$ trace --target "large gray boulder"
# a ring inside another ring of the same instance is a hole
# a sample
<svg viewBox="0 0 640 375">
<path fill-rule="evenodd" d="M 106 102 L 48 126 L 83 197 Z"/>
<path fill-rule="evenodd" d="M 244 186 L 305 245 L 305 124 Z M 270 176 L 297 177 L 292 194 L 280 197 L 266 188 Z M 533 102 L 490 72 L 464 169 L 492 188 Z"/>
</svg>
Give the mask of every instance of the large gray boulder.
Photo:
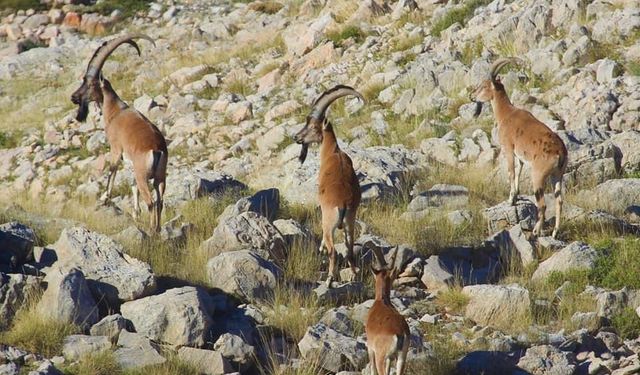
<svg viewBox="0 0 640 375">
<path fill-rule="evenodd" d="M 278 261 L 283 261 L 285 257 L 285 244 L 284 240 L 276 228 L 263 216 L 251 211 L 247 211 L 235 216 L 229 216 L 220 221 L 218 225 L 214 230 L 212 237 L 202 243 L 202 248 L 213 254 L 238 250 L 255 249 L 262 250 L 262 254 Z"/>
<path fill-rule="evenodd" d="M 590 196 L 593 199 L 602 206 L 609 208 L 615 208 L 622 210 L 630 205 L 640 203 L 640 178 L 629 178 L 627 179 L 617 179 L 605 181 L 597 186 L 591 191 Z"/>
<path fill-rule="evenodd" d="M 236 202 L 236 203 L 225 208 L 224 212 L 218 218 L 219 222 L 238 215 L 241 213 L 251 211 L 267 218 L 271 222 L 276 219 L 280 204 L 280 195 L 278 189 L 272 188 L 268 189 L 260 190 L 250 197 L 242 198 Z"/>
<path fill-rule="evenodd" d="M 472 320 L 481 325 L 487 325 L 498 326 L 510 322 L 523 319 L 528 315 L 530 306 L 529 294 L 528 290 L 516 284 L 509 285 L 479 285 L 467 286 L 462 289 L 462 293 L 470 298 L 465 310 L 465 317 Z"/>
<path fill-rule="evenodd" d="M 0 331 L 6 330 L 10 326 L 17 311 L 24 306 L 25 302 L 40 289 L 41 279 L 37 277 L 18 274 L 5 274 L 0 272 Z"/>
<path fill-rule="evenodd" d="M 310 358 L 317 361 L 319 367 L 334 373 L 344 370 L 361 370 L 366 364 L 368 356 L 365 343 L 340 333 L 333 329 L 322 323 L 318 323 L 308 329 L 302 340 L 298 343 L 298 347 L 303 358 Z"/>
<path fill-rule="evenodd" d="M 65 337 L 63 344 L 63 354 L 67 360 L 75 361 L 86 355 L 93 353 L 110 349 L 112 345 L 110 339 L 105 336 L 72 335 Z"/>
<path fill-rule="evenodd" d="M 440 254 L 431 256 L 425 260 L 421 277 L 421 282 L 431 290 L 439 290 L 449 288 L 456 280 L 461 280 L 464 285 L 491 283 L 500 272 L 499 253 L 491 248 L 486 249 L 482 248 L 460 247 L 444 250 Z"/>
<path fill-rule="evenodd" d="M 593 268 L 597 259 L 597 251 L 590 246 L 584 243 L 576 241 L 570 244 L 541 263 L 539 265 L 532 277 L 533 280 L 543 279 L 550 275 L 553 271 L 560 272 L 564 272 L 576 269 L 588 270 Z"/>
<path fill-rule="evenodd" d="M 159 347 L 145 336 L 143 334 L 127 332 L 123 330 L 120 333 L 117 344 L 119 348 L 114 352 L 114 356 L 119 365 L 125 370 L 165 363 L 166 359 L 159 354 Z"/>
<path fill-rule="evenodd" d="M 72 323 L 85 328 L 88 328 L 99 320 L 99 316 L 97 304 L 92 295 L 87 281 L 83 273 L 75 267 L 67 271 L 62 271 L 58 269 L 52 269 L 44 279 L 47 284 L 47 288 L 37 305 L 37 310 L 40 315 L 52 318 L 59 321 Z"/>
<path fill-rule="evenodd" d="M 410 211 L 415 212 L 424 210 L 430 207 L 437 207 L 460 208 L 466 207 L 469 199 L 469 193 L 466 187 L 457 185 L 437 184 L 426 191 L 419 193 L 409 204 L 407 208 Z"/>
<path fill-rule="evenodd" d="M 87 280 L 94 296 L 98 300 L 104 298 L 110 305 L 117 305 L 122 301 L 127 301 L 143 297 L 154 292 L 156 288 L 156 281 L 149 265 L 126 254 L 121 246 L 105 235 L 90 231 L 82 227 L 64 228 L 56 243 L 51 246 L 55 250 L 58 260 L 53 266 L 61 272 L 76 268 L 82 272 Z"/>
<path fill-rule="evenodd" d="M 575 355 L 571 352 L 564 352 L 550 345 L 539 345 L 527 349 L 526 354 L 518 361 L 518 367 L 533 375 L 547 375 L 551 374 L 558 375 L 573 375 L 577 367 Z"/>
<path fill-rule="evenodd" d="M 204 291 L 198 288 L 189 286 L 168 290 L 164 293 L 139 299 L 122 304 L 121 311 L 123 317 L 131 321 L 136 331 L 154 340 L 177 346 L 181 345 L 194 346 L 202 346 L 207 340 L 212 321 L 210 309 L 212 305 L 210 298 Z"/>
<path fill-rule="evenodd" d="M 19 266 L 28 261 L 33 259 L 33 250 L 35 239 L 35 234 L 32 229 L 18 222 L 11 222 L 0 225 L 0 270 L 3 266 L 10 266 L 9 270 L 14 270 Z"/>
<path fill-rule="evenodd" d="M 229 363 L 220 352 L 216 351 L 192 348 L 188 347 L 183 347 L 178 350 L 178 358 L 182 361 L 192 366 L 198 370 L 198 373 L 208 375 L 222 375 L 228 373 L 233 372 L 233 369 Z"/>
<path fill-rule="evenodd" d="M 280 272 L 276 265 L 260 256 L 257 252 L 249 250 L 242 250 L 238 251 L 223 253 L 209 260 L 207 264 L 207 273 L 210 287 L 217 288 L 243 301 L 256 302 L 264 299 L 271 295 L 276 286 L 277 279 L 280 275 Z"/>
</svg>

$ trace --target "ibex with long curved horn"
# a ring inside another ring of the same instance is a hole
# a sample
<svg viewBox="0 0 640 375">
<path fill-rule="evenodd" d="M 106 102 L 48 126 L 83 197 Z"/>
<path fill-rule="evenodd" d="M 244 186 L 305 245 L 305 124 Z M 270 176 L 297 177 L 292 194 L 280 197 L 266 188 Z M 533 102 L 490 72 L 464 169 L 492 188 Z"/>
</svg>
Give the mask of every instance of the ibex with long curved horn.
<svg viewBox="0 0 640 375">
<path fill-rule="evenodd" d="M 399 272 L 395 264 L 398 248 L 396 247 L 391 257 L 391 266 L 386 265 L 381 251 L 373 252 L 380 268 L 375 268 L 372 263 L 371 269 L 375 276 L 375 300 L 368 314 L 365 326 L 367 347 L 372 375 L 390 375 L 391 360 L 396 360 L 396 375 L 403 374 L 410 342 L 410 329 L 405 319 L 393 306 L 390 300 L 391 287 Z"/>
<path fill-rule="evenodd" d="M 363 96 L 351 87 L 339 85 L 323 93 L 315 100 L 305 126 L 294 137 L 297 143 L 302 144 L 302 149 L 299 159 L 303 164 L 307 154 L 309 143 L 320 143 L 320 167 L 318 181 L 319 186 L 318 197 L 322 214 L 322 223 L 323 235 L 320 247 L 321 253 L 326 246 L 329 257 L 329 274 L 326 282 L 329 287 L 333 279 L 337 278 L 336 260 L 337 256 L 334 245 L 335 229 L 344 229 L 347 252 L 347 259 L 353 275 L 357 275 L 353 251 L 356 212 L 361 199 L 361 192 L 359 182 L 354 170 L 350 157 L 339 148 L 332 124 L 326 118 L 326 111 L 332 102 L 341 97 L 349 95 L 355 96 L 364 101 Z"/>
<path fill-rule="evenodd" d="M 567 150 L 561 138 L 548 127 L 537 119 L 528 111 L 513 106 L 508 97 L 505 88 L 497 76 L 500 70 L 508 64 L 519 60 L 512 58 L 504 58 L 498 60 L 492 65 L 489 78 L 479 85 L 472 95 L 473 100 L 481 102 L 491 101 L 498 129 L 499 142 L 506 158 L 510 181 L 510 193 L 509 200 L 514 206 L 519 192 L 519 182 L 523 161 L 531 164 L 531 175 L 538 212 L 538 220 L 533 231 L 534 235 L 540 235 L 545 219 L 545 211 L 544 188 L 546 181 L 550 176 L 553 187 L 556 203 L 556 212 L 555 225 L 552 235 L 555 239 L 559 229 L 562 206 L 562 180 L 568 161 Z"/>
<path fill-rule="evenodd" d="M 76 120 L 85 121 L 88 114 L 89 102 L 96 101 L 102 110 L 107 140 L 110 146 L 109 163 L 109 173 L 106 190 L 101 199 L 106 201 L 110 199 L 116 173 L 122 158 L 132 164 L 136 182 L 132 187 L 134 202 L 134 218 L 137 218 L 139 211 L 139 191 L 151 214 L 151 227 L 159 232 L 163 203 L 162 198 L 165 190 L 166 170 L 168 154 L 165 138 L 156 126 L 140 113 L 126 104 L 116 93 L 107 79 L 102 76 L 101 71 L 106 60 L 117 47 L 124 43 L 131 44 L 140 55 L 140 49 L 133 39 L 140 38 L 148 40 L 155 45 L 154 41 L 148 36 L 140 34 L 131 34 L 116 38 L 104 43 L 97 49 L 89 62 L 82 84 L 71 96 L 71 101 L 79 106 Z M 155 205 L 148 185 L 148 179 L 153 179 L 153 184 L 156 195 Z"/>
</svg>

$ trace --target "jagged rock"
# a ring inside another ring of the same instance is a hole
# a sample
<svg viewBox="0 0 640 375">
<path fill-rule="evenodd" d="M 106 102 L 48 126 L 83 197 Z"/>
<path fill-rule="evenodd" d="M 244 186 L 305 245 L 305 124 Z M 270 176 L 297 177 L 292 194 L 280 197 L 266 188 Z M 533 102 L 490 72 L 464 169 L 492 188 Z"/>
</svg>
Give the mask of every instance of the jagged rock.
<svg viewBox="0 0 640 375">
<path fill-rule="evenodd" d="M 214 344 L 214 350 L 220 353 L 226 359 L 238 365 L 240 370 L 245 370 L 252 365 L 256 357 L 255 348 L 252 346 L 247 344 L 240 336 L 228 333 L 221 335 Z"/>
<path fill-rule="evenodd" d="M 0 225 L 0 267 L 3 265 L 8 265 L 10 269 L 14 269 L 28 261 L 33 259 L 33 250 L 35 239 L 35 234 L 32 229 L 20 223 L 14 221 Z"/>
<path fill-rule="evenodd" d="M 119 314 L 113 314 L 105 317 L 90 328 L 90 334 L 93 336 L 104 336 L 108 337 L 111 341 L 115 341 L 118 337 L 121 331 L 126 329 L 127 323 L 126 319 Z"/>
<path fill-rule="evenodd" d="M 320 40 L 324 35 L 327 29 L 331 27 L 335 22 L 331 14 L 326 14 L 305 24 L 298 24 L 290 26 L 283 35 L 285 45 L 290 53 L 297 56 L 301 56 L 308 52 L 319 43 Z"/>
<path fill-rule="evenodd" d="M 243 190 L 247 187 L 242 183 L 227 175 L 203 169 L 196 168 L 195 170 L 191 169 L 179 169 L 168 175 L 166 184 L 167 188 L 163 199 L 168 206 L 174 205 L 203 196 L 213 196 L 220 195 L 226 192 Z"/>
<path fill-rule="evenodd" d="M 97 305 L 92 295 L 87 281 L 83 273 L 75 267 L 67 271 L 62 271 L 58 269 L 52 269 L 47 275 L 44 280 L 47 284 L 47 288 L 37 305 L 37 309 L 40 315 L 52 318 L 59 321 L 72 323 L 85 328 L 89 327 L 98 321 L 99 317 Z"/>
<path fill-rule="evenodd" d="M 217 220 L 220 222 L 230 219 L 244 212 L 253 212 L 265 217 L 270 221 L 275 220 L 280 206 L 280 198 L 278 189 L 273 188 L 259 191 L 250 197 L 240 199 L 234 204 L 227 207 Z"/>
<path fill-rule="evenodd" d="M 207 341 L 210 328 L 213 322 L 210 313 L 211 304 L 210 298 L 203 290 L 193 287 L 183 287 L 168 290 L 164 293 L 139 299 L 122 304 L 121 311 L 123 317 L 131 321 L 136 331 L 154 340 L 174 345 L 202 346 Z"/>
<path fill-rule="evenodd" d="M 342 334 L 349 336 L 353 335 L 356 326 L 354 321 L 351 316 L 352 314 L 347 307 L 343 306 L 339 306 L 341 307 L 333 308 L 324 313 L 319 322 L 324 324 L 328 327 Z"/>
<path fill-rule="evenodd" d="M 489 283 L 500 273 L 499 260 L 499 253 L 492 249 L 461 247 L 456 247 L 444 251 L 437 255 L 433 255 L 425 261 L 421 280 L 428 289 L 439 290 L 449 288 L 459 277 L 464 285 Z"/>
<path fill-rule="evenodd" d="M 234 371 L 230 365 L 220 352 L 216 351 L 192 348 L 188 347 L 183 347 L 178 350 L 178 358 L 183 361 L 195 367 L 199 373 L 209 375 L 222 375 Z"/>
<path fill-rule="evenodd" d="M 81 227 L 64 228 L 58 241 L 52 246 L 59 260 L 52 266 L 61 272 L 75 268 L 79 269 L 84 275 L 92 291 L 93 296 L 98 300 L 105 299 L 110 305 L 118 305 L 120 301 L 128 301 L 148 295 L 154 292 L 156 288 L 156 281 L 148 264 L 131 257 L 124 252 L 121 246 L 108 237 Z"/>
<path fill-rule="evenodd" d="M 481 285 L 467 286 L 463 288 L 462 293 L 469 297 L 469 302 L 466 307 L 465 312 L 465 316 L 479 324 L 486 325 L 494 325 L 507 322 L 511 322 L 515 320 L 525 318 L 528 314 L 530 303 L 528 290 L 516 284 L 509 285 Z"/>
<path fill-rule="evenodd" d="M 317 359 L 318 366 L 334 373 L 343 370 L 361 369 L 365 366 L 367 358 L 367 351 L 365 343 L 342 334 L 336 331 L 322 323 L 318 323 L 308 329 L 302 340 L 298 343 L 298 347 L 303 358 L 310 358 Z"/>
<path fill-rule="evenodd" d="M 533 230 L 535 223 L 537 220 L 537 209 L 535 205 L 528 200 L 521 200 L 518 200 L 514 207 L 507 202 L 503 202 L 495 206 L 488 208 L 483 211 L 483 215 L 487 221 L 490 233 L 496 232 L 504 228 L 513 226 L 517 224 L 524 230 Z"/>
<path fill-rule="evenodd" d="M 597 186 L 593 189 L 590 196 L 598 203 L 605 205 L 605 207 L 609 207 L 623 209 L 632 204 L 640 202 L 640 178 L 631 178 L 627 179 L 617 179 L 605 181 Z"/>
<path fill-rule="evenodd" d="M 158 347 L 153 342 L 143 335 L 138 333 L 131 333 L 124 330 L 120 332 L 117 345 L 120 347 L 114 352 L 114 356 L 119 365 L 125 370 L 165 363 L 166 359 L 162 357 L 159 353 Z"/>
<path fill-rule="evenodd" d="M 230 216 L 222 219 L 214 230 L 212 237 L 202 243 L 202 248 L 213 254 L 222 252 L 226 252 L 245 249 L 251 249 L 262 250 L 262 254 L 278 261 L 283 261 L 285 258 L 285 245 L 284 240 L 275 227 L 263 216 L 251 211 L 247 211 L 235 216 Z"/>
<path fill-rule="evenodd" d="M 71 335 L 64 338 L 63 349 L 63 354 L 67 360 L 75 361 L 86 355 L 93 353 L 110 349 L 112 345 L 109 337 L 105 336 L 72 335 Z"/>
<path fill-rule="evenodd" d="M 573 269 L 592 269 L 595 265 L 597 254 L 596 250 L 584 243 L 580 242 L 573 242 L 566 247 L 554 254 L 538 266 L 532 277 L 533 280 L 544 279 L 554 271 L 563 272 Z"/>
<path fill-rule="evenodd" d="M 15 363 L 12 362 L 0 365 L 0 374 L 3 375 L 19 375 L 20 371 L 20 370 L 19 366 Z"/>
<path fill-rule="evenodd" d="M 537 260 L 535 249 L 527 239 L 519 223 L 508 230 L 503 230 L 491 236 L 486 242 L 497 249 L 503 258 L 512 261 L 518 261 L 524 266 L 526 266 Z"/>
<path fill-rule="evenodd" d="M 267 298 L 272 293 L 276 286 L 276 282 L 280 275 L 280 272 L 274 264 L 263 258 L 255 251 L 247 250 L 238 250 L 240 251 L 226 252 L 210 259 L 207 264 L 207 270 L 209 286 L 217 288 L 242 300 L 254 302 Z"/>
<path fill-rule="evenodd" d="M 11 324 L 16 313 L 26 302 L 28 298 L 36 293 L 40 289 L 41 279 L 37 277 L 18 274 L 7 274 L 0 272 L 0 330 L 6 330 Z"/>
<path fill-rule="evenodd" d="M 286 243 L 289 248 L 297 243 L 304 243 L 313 240 L 313 234 L 305 227 L 296 221 L 292 219 L 280 219 L 273 221 L 273 224 L 280 233 L 284 239 Z"/>
<path fill-rule="evenodd" d="M 564 352 L 550 345 L 541 345 L 529 348 L 524 356 L 518 361 L 518 367 L 534 375 L 554 374 L 563 375 L 572 375 L 576 369 L 576 359 L 574 353 Z"/>
<path fill-rule="evenodd" d="M 439 207 L 460 208 L 465 207 L 468 203 L 469 196 L 468 189 L 463 186 L 456 185 L 436 184 L 426 191 L 418 194 L 409 204 L 407 208 L 410 211 L 420 211 L 432 207 Z"/>
<path fill-rule="evenodd" d="M 319 303 L 325 303 L 342 304 L 348 301 L 365 295 L 366 291 L 363 284 L 360 282 L 350 282 L 338 285 L 334 282 L 331 287 L 327 287 L 326 283 L 322 283 L 312 291 L 316 294 Z"/>
</svg>

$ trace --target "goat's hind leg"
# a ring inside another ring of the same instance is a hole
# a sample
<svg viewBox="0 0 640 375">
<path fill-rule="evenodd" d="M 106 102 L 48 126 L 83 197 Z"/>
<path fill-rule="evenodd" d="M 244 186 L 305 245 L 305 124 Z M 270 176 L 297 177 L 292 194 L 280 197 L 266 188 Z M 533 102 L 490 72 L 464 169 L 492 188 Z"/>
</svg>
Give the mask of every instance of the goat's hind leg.
<svg viewBox="0 0 640 375">
<path fill-rule="evenodd" d="M 554 189 L 555 205 L 555 224 L 554 229 L 552 233 L 552 237 L 556 238 L 560 226 L 562 210 L 563 202 L 562 190 L 563 178 L 562 174 L 553 174 L 551 178 L 552 185 Z"/>
<path fill-rule="evenodd" d="M 347 249 L 347 260 L 349 264 L 351 271 L 352 275 L 352 282 L 356 278 L 358 270 L 356 266 L 354 250 L 355 234 L 355 210 L 348 210 L 346 214 L 344 225 L 345 244 Z"/>
</svg>

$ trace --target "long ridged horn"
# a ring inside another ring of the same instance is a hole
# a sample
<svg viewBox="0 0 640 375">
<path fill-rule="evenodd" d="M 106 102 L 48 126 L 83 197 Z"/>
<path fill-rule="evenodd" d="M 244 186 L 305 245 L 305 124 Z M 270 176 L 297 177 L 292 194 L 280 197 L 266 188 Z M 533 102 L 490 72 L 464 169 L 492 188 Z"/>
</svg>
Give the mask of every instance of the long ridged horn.
<svg viewBox="0 0 640 375">
<path fill-rule="evenodd" d="M 512 63 L 518 63 L 522 60 L 515 58 L 501 58 L 494 62 L 491 67 L 490 72 L 490 77 L 491 81 L 495 83 L 496 82 L 496 78 L 501 69 L 505 67 L 507 64 Z"/>
<path fill-rule="evenodd" d="M 391 260 L 389 268 L 391 270 L 395 270 L 396 268 L 396 259 L 398 252 L 399 247 L 397 244 L 396 246 L 391 257 Z"/>
<path fill-rule="evenodd" d="M 91 79 L 96 77 L 100 72 L 106 60 L 113 51 L 120 45 L 124 43 L 129 44 L 135 48 L 139 55 L 141 54 L 140 49 L 136 42 L 132 39 L 141 38 L 150 41 L 155 46 L 155 41 L 145 34 L 128 34 L 123 36 L 115 38 L 102 44 L 94 53 L 87 67 L 87 70 L 85 74 L 85 79 Z"/>
<path fill-rule="evenodd" d="M 351 87 L 343 85 L 337 85 L 331 89 L 327 90 L 319 97 L 314 101 L 310 117 L 319 120 L 324 118 L 326 110 L 332 102 L 341 97 L 349 95 L 352 95 L 357 97 L 364 102 L 364 97 L 357 91 Z"/>
</svg>

